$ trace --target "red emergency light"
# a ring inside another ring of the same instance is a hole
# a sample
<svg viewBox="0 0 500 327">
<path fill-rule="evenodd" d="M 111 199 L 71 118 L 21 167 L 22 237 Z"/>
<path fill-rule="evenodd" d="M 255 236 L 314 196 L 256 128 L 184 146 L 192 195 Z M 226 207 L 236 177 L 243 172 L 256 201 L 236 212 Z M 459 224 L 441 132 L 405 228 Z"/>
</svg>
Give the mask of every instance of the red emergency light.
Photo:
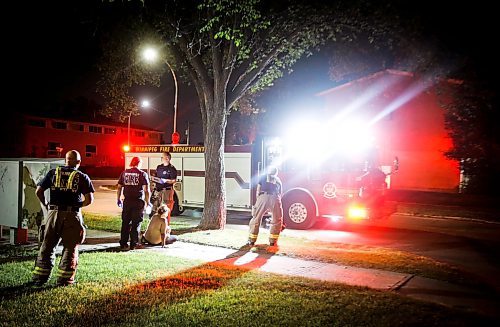
<svg viewBox="0 0 500 327">
<path fill-rule="evenodd" d="M 366 207 L 361 206 L 358 204 L 354 204 L 356 205 L 352 205 L 348 208 L 347 213 L 348 218 L 353 219 L 365 219 L 369 216 L 368 215 Z"/>
</svg>

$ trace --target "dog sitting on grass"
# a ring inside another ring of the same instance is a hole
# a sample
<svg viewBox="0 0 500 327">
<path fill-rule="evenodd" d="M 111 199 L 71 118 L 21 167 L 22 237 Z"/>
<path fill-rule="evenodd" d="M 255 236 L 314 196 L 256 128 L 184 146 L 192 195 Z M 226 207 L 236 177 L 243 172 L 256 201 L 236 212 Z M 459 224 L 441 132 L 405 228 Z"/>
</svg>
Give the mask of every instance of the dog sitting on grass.
<svg viewBox="0 0 500 327">
<path fill-rule="evenodd" d="M 156 246 L 160 244 L 162 248 L 167 244 L 171 244 L 177 240 L 176 236 L 171 235 L 171 228 L 168 224 L 168 219 L 169 208 L 164 203 L 158 207 L 157 211 L 153 215 L 149 223 L 146 231 L 143 235 L 141 239 L 142 243 Z"/>
</svg>

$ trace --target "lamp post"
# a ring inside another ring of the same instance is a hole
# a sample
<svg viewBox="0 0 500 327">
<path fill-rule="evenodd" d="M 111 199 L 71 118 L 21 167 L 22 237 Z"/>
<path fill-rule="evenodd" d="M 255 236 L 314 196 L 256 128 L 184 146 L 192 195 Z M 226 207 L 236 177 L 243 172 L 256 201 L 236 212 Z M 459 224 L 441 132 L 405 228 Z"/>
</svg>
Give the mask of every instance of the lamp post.
<svg viewBox="0 0 500 327">
<path fill-rule="evenodd" d="M 130 130 L 131 116 L 132 112 L 130 112 L 128 118 L 128 138 L 127 145 L 130 146 Z"/>
<path fill-rule="evenodd" d="M 172 140 L 172 144 L 178 144 L 179 142 L 180 136 L 176 128 L 177 113 L 178 91 L 178 84 L 176 75 L 173 69 L 167 60 L 164 61 L 170 70 L 174 81 L 175 90 L 174 103 L 174 110 L 173 127 Z M 151 62 L 155 61 L 158 56 L 158 54 L 156 50 L 152 48 L 146 48 L 143 52 L 143 56 L 147 61 Z"/>
<path fill-rule="evenodd" d="M 131 116 L 132 112 L 130 112 L 128 116 L 128 124 L 127 135 L 128 133 L 127 143 L 128 144 L 124 145 L 123 150 L 126 152 L 130 151 L 130 126 Z"/>
</svg>

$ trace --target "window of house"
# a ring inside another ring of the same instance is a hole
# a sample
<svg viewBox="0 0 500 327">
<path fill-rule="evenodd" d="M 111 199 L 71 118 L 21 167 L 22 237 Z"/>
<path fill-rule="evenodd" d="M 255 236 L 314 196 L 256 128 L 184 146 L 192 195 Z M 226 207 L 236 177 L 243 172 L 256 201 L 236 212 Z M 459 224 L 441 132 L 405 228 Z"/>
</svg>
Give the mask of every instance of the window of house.
<svg viewBox="0 0 500 327">
<path fill-rule="evenodd" d="M 116 134 L 116 128 L 105 128 L 104 131 L 105 134 L 114 134 L 112 135 Z"/>
<path fill-rule="evenodd" d="M 67 123 L 65 122 L 53 121 L 52 123 L 52 127 L 55 129 L 61 129 L 66 130 L 67 128 Z"/>
<path fill-rule="evenodd" d="M 97 149 L 96 145 L 86 145 L 86 147 L 85 152 L 86 152 L 85 156 L 87 157 L 91 157 L 95 156 L 97 152 Z"/>
<path fill-rule="evenodd" d="M 134 134 L 136 137 L 145 137 L 145 132 L 141 131 L 135 131 Z"/>
<path fill-rule="evenodd" d="M 71 123 L 69 126 L 70 130 L 77 131 L 82 131 L 83 133 L 84 129 L 84 125 L 83 124 Z"/>
<path fill-rule="evenodd" d="M 57 142 L 48 142 L 47 151 L 47 156 L 52 157 L 57 157 L 59 156 L 61 151 L 62 151 L 62 147 L 61 143 Z"/>
<path fill-rule="evenodd" d="M 99 126 L 89 125 L 89 132 L 92 133 L 97 133 L 101 134 L 102 132 L 102 127 Z"/>
<path fill-rule="evenodd" d="M 42 127 L 42 128 L 46 127 L 46 123 L 45 120 L 39 119 L 30 119 L 28 120 L 28 124 L 29 126 L 38 127 Z"/>
</svg>

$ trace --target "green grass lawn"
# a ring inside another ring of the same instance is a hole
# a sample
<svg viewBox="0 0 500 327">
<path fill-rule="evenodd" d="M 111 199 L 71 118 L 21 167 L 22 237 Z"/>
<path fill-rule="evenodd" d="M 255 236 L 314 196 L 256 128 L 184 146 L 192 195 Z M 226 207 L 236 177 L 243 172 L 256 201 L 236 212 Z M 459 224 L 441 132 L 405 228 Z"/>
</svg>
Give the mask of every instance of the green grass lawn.
<svg viewBox="0 0 500 327">
<path fill-rule="evenodd" d="M 121 228 L 121 224 L 122 220 L 120 215 L 112 216 L 113 215 L 100 214 L 87 212 L 83 212 L 84 221 L 85 225 L 90 229 L 102 230 L 106 231 L 115 232 L 120 232 Z M 171 224 L 171 228 L 178 230 L 182 230 L 194 227 L 197 225 L 192 220 L 186 219 L 172 219 Z M 149 218 L 144 218 L 144 219 L 141 225 L 141 230 L 145 231 L 149 223 Z"/>
<path fill-rule="evenodd" d="M 54 280 L 50 280 L 48 286 L 35 288 L 24 284 L 30 280 L 33 260 L 0 264 L 0 326 L 6 326 L 240 326 L 462 326 L 495 325 L 484 317 L 471 313 L 416 301 L 391 293 L 300 278 L 295 278 L 255 272 L 244 267 L 229 266 L 218 262 L 202 264 L 196 261 L 166 256 L 159 252 L 148 250 L 130 252 L 98 252 L 81 254 L 77 278 L 78 282 L 75 286 L 60 288 L 53 287 Z"/>
</svg>

